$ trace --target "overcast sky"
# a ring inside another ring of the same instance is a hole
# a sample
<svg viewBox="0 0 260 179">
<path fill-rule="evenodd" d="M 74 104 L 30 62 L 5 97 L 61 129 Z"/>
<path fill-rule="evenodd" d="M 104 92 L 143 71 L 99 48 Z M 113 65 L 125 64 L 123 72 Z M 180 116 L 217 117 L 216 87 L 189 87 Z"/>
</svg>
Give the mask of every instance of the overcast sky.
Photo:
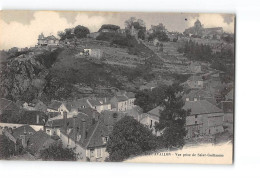
<svg viewBox="0 0 260 179">
<path fill-rule="evenodd" d="M 38 35 L 42 32 L 47 36 L 51 34 L 57 36 L 57 32 L 65 29 L 66 28 L 74 27 L 78 25 L 83 25 L 88 27 L 92 33 L 98 30 L 102 24 L 113 24 L 118 25 L 122 28 L 124 28 L 124 22 L 131 17 L 135 17 L 138 19 L 143 19 L 148 29 L 153 25 L 158 25 L 159 23 L 163 23 L 169 31 L 177 31 L 182 32 L 187 28 L 193 26 L 194 23 L 198 18 L 205 27 L 223 27 L 225 32 L 234 32 L 234 15 L 230 14 L 202 14 L 180 13 L 147 13 L 125 12 L 126 13 L 118 12 L 84 12 L 62 11 L 0 11 L 0 49 L 8 49 L 12 47 L 27 47 L 34 46 L 37 42 Z"/>
</svg>

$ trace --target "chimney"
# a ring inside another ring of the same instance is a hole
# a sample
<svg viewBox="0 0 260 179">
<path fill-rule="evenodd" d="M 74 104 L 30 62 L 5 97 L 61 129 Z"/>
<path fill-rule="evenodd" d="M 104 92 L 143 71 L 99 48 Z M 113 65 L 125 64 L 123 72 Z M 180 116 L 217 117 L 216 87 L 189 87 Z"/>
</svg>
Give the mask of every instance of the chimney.
<svg viewBox="0 0 260 179">
<path fill-rule="evenodd" d="M 77 131 L 76 126 L 76 122 L 77 116 L 75 114 L 73 117 L 73 123 L 74 137 L 75 142 L 76 140 L 76 129 Z"/>
<path fill-rule="evenodd" d="M 39 114 L 36 114 L 36 124 L 39 124 Z"/>
<path fill-rule="evenodd" d="M 81 137 L 82 135 L 82 140 L 85 140 L 87 136 L 86 126 L 87 128 L 86 123 L 86 121 L 83 117 L 81 121 L 82 123 L 82 133 Z"/>
<path fill-rule="evenodd" d="M 64 129 L 66 133 L 67 131 L 67 126 L 68 128 L 67 124 L 68 120 L 67 119 L 67 112 L 65 110 L 63 113 L 64 125 Z"/>
<path fill-rule="evenodd" d="M 27 146 L 26 137 L 27 133 L 25 127 L 24 128 L 24 133 L 25 134 L 21 135 L 22 144 L 24 148 Z"/>
</svg>

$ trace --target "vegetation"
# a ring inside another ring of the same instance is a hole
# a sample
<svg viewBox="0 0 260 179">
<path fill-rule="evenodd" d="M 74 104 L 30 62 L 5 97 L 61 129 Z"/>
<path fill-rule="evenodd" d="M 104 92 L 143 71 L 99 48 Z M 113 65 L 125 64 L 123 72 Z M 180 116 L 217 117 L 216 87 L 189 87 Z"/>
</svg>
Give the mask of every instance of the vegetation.
<svg viewBox="0 0 260 179">
<path fill-rule="evenodd" d="M 145 113 L 149 111 L 162 104 L 165 98 L 165 92 L 167 88 L 167 86 L 160 86 L 158 87 L 157 87 L 152 90 L 147 90 L 139 91 L 137 92 L 135 98 L 136 96 L 135 104 L 141 107 Z"/>
<path fill-rule="evenodd" d="M 183 88 L 177 84 L 173 84 L 173 85 L 168 87 L 165 91 L 165 100 L 162 101 L 162 105 L 161 105 L 163 109 L 160 113 L 160 118 L 159 122 L 156 126 L 156 130 L 162 131 L 163 129 L 163 133 L 160 137 L 160 138 L 163 142 L 165 147 L 169 148 L 174 147 L 183 147 L 185 143 L 184 139 L 186 135 L 186 131 L 185 126 L 186 122 L 186 118 L 189 112 L 183 109 L 184 103 L 181 93 L 183 92 Z"/>
<path fill-rule="evenodd" d="M 49 146 L 49 148 L 47 148 L 41 151 L 40 154 L 40 158 L 42 158 L 44 160 L 64 161 L 76 161 L 77 157 L 76 152 L 75 154 L 74 149 L 70 148 L 63 148 L 61 143 L 54 143 L 54 144 Z"/>
<path fill-rule="evenodd" d="M 87 27 L 80 25 L 79 25 L 74 28 L 74 34 L 73 32 L 73 28 L 68 28 L 63 31 L 59 31 L 58 34 L 58 35 L 60 38 L 60 40 L 71 39 L 76 37 L 77 38 L 85 38 L 88 36 L 86 35 L 90 33 L 90 31 Z"/>
<path fill-rule="evenodd" d="M 74 34 L 72 33 L 73 29 L 72 28 L 68 28 L 64 30 L 64 33 L 63 31 L 59 31 L 58 34 L 58 35 L 60 38 L 60 40 L 70 39 L 74 38 Z"/>
<path fill-rule="evenodd" d="M 0 159 L 7 159 L 15 154 L 15 144 L 11 141 L 4 135 L 0 135 Z"/>
<path fill-rule="evenodd" d="M 191 40 L 185 42 L 184 46 L 178 48 L 178 52 L 180 53 L 184 53 L 186 57 L 190 58 L 191 60 L 200 61 L 211 61 L 213 57 L 212 55 L 212 51 L 209 45 L 207 45 L 199 44 Z"/>
<path fill-rule="evenodd" d="M 152 34 L 149 35 L 148 40 L 150 41 L 156 38 L 160 41 L 165 42 L 169 41 L 170 40 L 167 35 L 166 33 L 167 29 L 166 30 L 165 26 L 161 23 L 156 26 L 152 26 L 151 30 L 153 31 Z"/>
<path fill-rule="evenodd" d="M 144 41 L 145 37 L 146 29 L 145 22 L 141 19 L 137 19 L 134 17 L 130 17 L 129 19 L 125 21 L 125 25 L 127 30 L 128 35 L 130 32 L 130 28 L 131 30 L 132 26 L 137 30 L 138 30 L 138 34 L 137 35 L 139 39 L 143 39 Z"/>
<path fill-rule="evenodd" d="M 126 116 L 118 122 L 116 123 L 108 141 L 107 147 L 106 149 L 109 154 L 109 160 L 112 161 L 122 161 L 130 157 L 130 156 L 134 156 L 139 155 L 147 151 L 150 151 L 157 148 L 158 146 L 156 137 L 155 137 L 149 129 L 145 127 L 137 121 L 132 117 Z"/>
<path fill-rule="evenodd" d="M 23 150 L 23 149 L 22 145 L 20 141 L 18 141 L 15 143 L 9 139 L 4 135 L 0 135 L 0 159 L 7 159 L 11 157 L 12 156 L 14 156 L 22 154 Z"/>
<path fill-rule="evenodd" d="M 180 53 L 184 53 L 189 59 L 197 61 L 201 61 L 208 62 L 211 64 L 211 68 L 224 72 L 224 76 L 221 76 L 221 81 L 226 83 L 230 82 L 234 80 L 234 52 L 230 49 L 222 48 L 220 52 L 212 53 L 212 48 L 208 45 L 199 44 L 191 40 L 187 41 L 186 41 L 184 45 L 178 48 L 178 52 Z"/>
<path fill-rule="evenodd" d="M 98 32 L 102 32 L 103 29 L 107 29 L 113 31 L 118 31 L 116 30 L 120 29 L 120 27 L 116 25 L 110 24 L 105 24 L 101 26 L 101 27 L 98 31 Z"/>
<path fill-rule="evenodd" d="M 88 33 L 89 35 L 90 31 L 87 27 L 80 25 L 79 25 L 75 27 L 74 32 L 74 33 L 77 38 L 86 38 L 87 36 Z"/>
</svg>

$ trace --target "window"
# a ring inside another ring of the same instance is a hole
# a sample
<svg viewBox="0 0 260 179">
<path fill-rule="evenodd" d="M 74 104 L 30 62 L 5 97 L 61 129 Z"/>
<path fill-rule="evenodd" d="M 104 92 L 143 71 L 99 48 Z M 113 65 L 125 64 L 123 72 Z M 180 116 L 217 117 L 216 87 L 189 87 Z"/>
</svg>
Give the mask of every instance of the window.
<svg viewBox="0 0 260 179">
<path fill-rule="evenodd" d="M 150 120 L 150 127 L 151 129 L 153 124 L 151 123 L 154 121 Z"/>
<path fill-rule="evenodd" d="M 102 153 L 101 148 L 97 149 L 96 148 L 97 158 L 101 158 L 102 157 Z"/>
<path fill-rule="evenodd" d="M 108 141 L 109 137 L 107 136 L 105 137 L 103 137 L 103 142 L 105 145 Z"/>
<path fill-rule="evenodd" d="M 195 117 L 196 118 L 199 116 L 196 114 Z"/>
<path fill-rule="evenodd" d="M 195 124 L 197 124 L 197 121 L 195 121 Z"/>
</svg>

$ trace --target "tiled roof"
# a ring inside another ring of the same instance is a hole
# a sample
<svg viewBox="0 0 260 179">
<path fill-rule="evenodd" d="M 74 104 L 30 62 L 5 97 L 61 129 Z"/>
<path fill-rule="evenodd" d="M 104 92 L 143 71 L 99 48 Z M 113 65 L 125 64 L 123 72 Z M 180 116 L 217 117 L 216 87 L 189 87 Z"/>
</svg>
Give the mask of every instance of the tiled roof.
<svg viewBox="0 0 260 179">
<path fill-rule="evenodd" d="M 212 94 L 211 96 L 210 92 L 204 90 L 198 89 L 200 90 L 194 90 L 196 89 L 192 90 L 187 94 L 183 96 L 186 98 L 193 98 L 197 97 L 195 98 L 202 97 L 202 98 L 205 97 L 212 97 Z"/>
<path fill-rule="evenodd" d="M 103 111 L 100 118 L 95 124 L 87 122 L 86 127 L 87 135 L 85 139 L 82 138 L 83 127 L 82 122 L 81 120 L 77 120 L 76 124 L 72 125 L 76 128 L 72 128 L 69 134 L 65 133 L 65 132 L 62 128 L 61 132 L 66 135 L 70 137 L 71 139 L 75 141 L 75 140 L 82 146 L 86 148 L 89 148 L 101 146 L 106 145 L 103 141 L 103 137 L 107 137 L 111 131 L 110 129 L 109 131 L 109 127 L 114 125 L 117 120 L 121 119 L 121 115 L 117 112 L 107 111 Z M 116 121 L 113 117 L 114 112 L 115 113 L 119 114 L 118 115 Z M 78 136 L 81 135 L 81 136 L 77 141 L 77 136 Z"/>
<path fill-rule="evenodd" d="M 45 131 L 39 130 L 41 131 L 37 131 L 34 135 L 32 135 L 29 139 L 28 147 L 31 152 L 35 154 L 39 152 L 43 147 L 48 147 L 43 145 L 47 143 L 51 143 L 55 142 L 49 135 L 44 132 Z"/>
<path fill-rule="evenodd" d="M 116 98 L 119 102 L 126 101 L 129 99 L 127 97 L 122 95 L 123 96 L 115 96 Z"/>
<path fill-rule="evenodd" d="M 148 112 L 146 112 L 150 115 L 152 115 L 158 117 L 160 116 L 160 111 L 164 110 L 163 109 L 163 107 L 159 106 L 157 106 L 157 107 Z"/>
<path fill-rule="evenodd" d="M 82 108 L 82 106 L 89 107 L 90 107 L 87 101 L 87 98 L 80 98 L 82 99 L 78 99 L 73 101 L 68 102 L 66 105 L 69 110 L 74 109 Z"/>
<path fill-rule="evenodd" d="M 98 106 L 103 105 L 96 99 L 90 99 L 88 100 L 92 106 Z"/>
<path fill-rule="evenodd" d="M 125 95 L 129 98 L 135 98 L 135 94 L 132 92 L 127 92 Z"/>
<path fill-rule="evenodd" d="M 182 108 L 186 110 L 191 109 L 191 111 L 190 115 L 203 114 L 218 113 L 222 113 L 222 110 L 220 109 L 216 106 L 212 104 L 206 100 L 203 100 L 199 101 L 186 101 L 184 107 Z"/>
<path fill-rule="evenodd" d="M 24 135 L 24 134 L 28 135 L 32 135 L 36 132 L 33 128 L 28 125 L 24 125 L 26 126 L 22 126 L 15 129 L 13 129 L 13 133 L 12 134 L 16 140 L 17 139 L 20 138 L 20 135 Z"/>
<path fill-rule="evenodd" d="M 48 104 L 48 108 L 51 109 L 58 110 L 58 109 L 62 104 L 62 102 L 54 100 L 54 102 L 53 100 L 49 106 Z"/>
</svg>

